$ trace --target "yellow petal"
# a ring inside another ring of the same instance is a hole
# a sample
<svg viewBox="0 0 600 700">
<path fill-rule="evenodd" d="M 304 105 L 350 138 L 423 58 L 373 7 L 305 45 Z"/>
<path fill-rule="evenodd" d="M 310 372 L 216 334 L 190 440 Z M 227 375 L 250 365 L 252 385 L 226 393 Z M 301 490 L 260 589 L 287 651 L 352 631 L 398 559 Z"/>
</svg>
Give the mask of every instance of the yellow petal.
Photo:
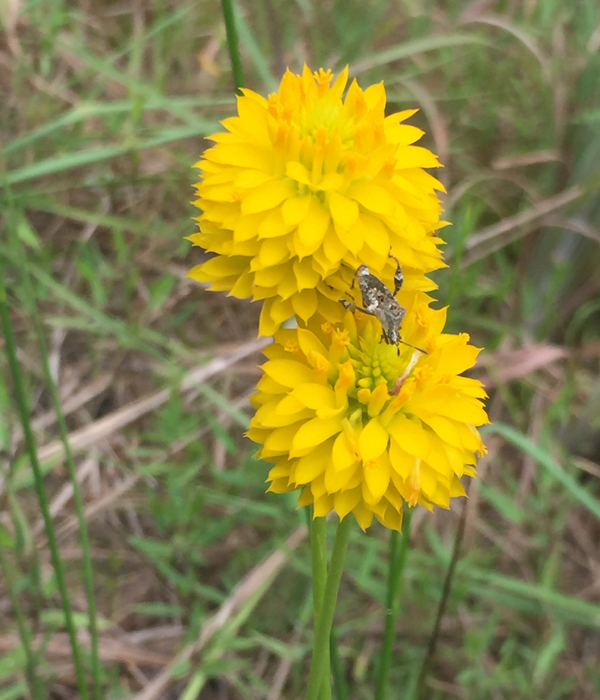
<svg viewBox="0 0 600 700">
<path fill-rule="evenodd" d="M 408 478 L 412 470 L 415 466 L 415 461 L 417 458 L 409 454 L 399 446 L 396 440 L 392 437 L 390 441 L 390 450 L 389 448 L 390 459 L 394 470 L 405 480 Z"/>
<path fill-rule="evenodd" d="M 204 152 L 203 157 L 210 162 L 240 167 L 257 169 L 269 173 L 272 171 L 272 154 L 266 149 L 249 144 L 220 144 L 209 149 Z"/>
<path fill-rule="evenodd" d="M 293 308 L 296 315 L 306 322 L 316 313 L 318 305 L 317 292 L 313 289 L 304 289 L 291 297 L 291 299 Z"/>
<path fill-rule="evenodd" d="M 300 405 L 300 409 L 292 413 L 284 413 L 279 410 L 279 399 L 275 400 L 266 404 L 259 408 L 253 419 L 253 426 L 264 428 L 274 428 L 281 427 L 295 423 L 301 420 L 307 420 L 313 417 L 313 412 Z"/>
<path fill-rule="evenodd" d="M 383 515 L 377 515 L 378 519 L 386 528 L 400 532 L 402 532 L 402 525 L 403 519 L 402 508 L 399 512 L 392 507 L 389 507 L 384 511 Z"/>
<path fill-rule="evenodd" d="M 265 184 L 249 192 L 242 201 L 241 206 L 241 211 L 243 215 L 261 212 L 271 209 L 275 207 L 288 198 L 293 197 L 295 193 L 290 184 L 284 180 L 277 180 Z"/>
<path fill-rule="evenodd" d="M 361 457 L 364 462 L 375 460 L 383 453 L 387 446 L 389 437 L 388 433 L 376 418 L 369 421 L 362 431 L 359 437 L 359 449 Z"/>
<path fill-rule="evenodd" d="M 314 505 L 314 517 L 325 517 L 330 513 L 333 508 L 333 497 L 329 495 L 325 495 L 315 500 Z"/>
<path fill-rule="evenodd" d="M 371 525 L 373 518 L 373 512 L 369 510 L 362 500 L 361 500 L 352 511 L 360 527 L 364 531 Z"/>
<path fill-rule="evenodd" d="M 321 243 L 324 237 L 330 222 L 330 215 L 328 210 L 326 210 L 316 197 L 312 195 L 310 205 L 305 216 L 298 226 L 298 235 L 301 242 L 307 249 L 313 249 Z"/>
<path fill-rule="evenodd" d="M 373 498 L 372 504 L 380 501 L 388 486 L 391 476 L 391 468 L 389 458 L 385 459 L 386 455 L 382 455 L 383 458 L 366 462 L 364 463 L 363 472 L 364 478 L 369 491 Z"/>
<path fill-rule="evenodd" d="M 297 336 L 300 347 L 303 353 L 307 356 L 312 352 L 315 352 L 323 356 L 328 356 L 328 351 L 316 335 L 307 329 L 299 328 L 297 331 Z"/>
<path fill-rule="evenodd" d="M 352 186 L 348 192 L 348 196 L 354 199 L 370 211 L 387 216 L 393 216 L 396 206 L 396 202 L 390 193 L 384 188 L 371 182 L 363 182 Z"/>
<path fill-rule="evenodd" d="M 289 394 L 277 402 L 277 412 L 281 415 L 291 415 L 300 412 L 307 407 L 293 394 Z"/>
<path fill-rule="evenodd" d="M 340 174 L 336 173 L 328 173 L 324 175 L 318 185 L 315 186 L 315 189 L 319 191 L 331 191 L 338 190 L 343 184 L 343 178 Z"/>
<path fill-rule="evenodd" d="M 457 346 L 457 344 L 448 345 L 450 346 L 442 348 L 439 361 L 439 372 L 451 375 L 460 374 L 475 365 L 477 357 L 482 350 L 472 345 L 467 345 Z"/>
<path fill-rule="evenodd" d="M 307 185 L 311 185 L 311 177 L 307 168 L 299 162 L 288 162 L 286 165 L 286 176 L 295 181 Z"/>
<path fill-rule="evenodd" d="M 273 480 L 266 492 L 279 493 L 277 494 L 293 491 L 295 487 L 289 486 L 287 478 L 279 478 Z"/>
<path fill-rule="evenodd" d="M 388 254 L 390 249 L 390 243 L 389 232 L 386 226 L 378 218 L 368 214 L 363 214 L 361 218 L 367 232 L 365 236 L 365 244 L 379 256 L 382 258 L 388 258 Z"/>
<path fill-rule="evenodd" d="M 426 463 L 422 462 L 420 468 L 421 490 L 428 498 L 432 498 L 437 489 L 437 479 L 435 471 L 429 466 Z"/>
<path fill-rule="evenodd" d="M 244 257 L 230 257 L 217 255 L 201 265 L 193 268 L 187 275 L 199 280 L 201 276 L 205 276 L 209 279 L 241 274 L 248 266 L 248 259 Z"/>
<path fill-rule="evenodd" d="M 317 446 L 342 430 L 341 420 L 337 417 L 325 419 L 315 418 L 304 423 L 298 430 L 293 439 L 290 453 L 290 457 L 300 457 L 306 455 Z"/>
<path fill-rule="evenodd" d="M 261 270 L 257 270 L 254 275 L 254 279 L 256 287 L 264 287 L 268 288 L 277 286 L 281 280 L 285 278 L 289 273 L 290 266 L 289 263 L 283 263 L 281 264 L 267 267 Z"/>
<path fill-rule="evenodd" d="M 361 498 L 361 489 L 359 487 L 354 489 L 343 491 L 334 495 L 334 508 L 341 520 L 352 511 L 358 504 Z"/>
<path fill-rule="evenodd" d="M 312 494 L 310 487 L 305 487 L 301 493 L 298 502 L 298 508 L 300 508 L 312 504 L 314 500 Z"/>
<path fill-rule="evenodd" d="M 479 400 L 469 397 L 461 395 L 456 391 L 451 398 L 451 392 L 443 392 L 448 396 L 448 400 L 443 403 L 437 410 L 440 414 L 465 423 L 470 423 L 477 426 L 489 423 L 489 419 L 482 404 Z M 442 388 L 438 386 L 438 390 Z"/>
<path fill-rule="evenodd" d="M 340 491 L 348 490 L 360 486 L 361 478 L 359 464 L 360 463 L 356 462 L 348 468 L 338 472 L 330 461 L 326 468 L 325 477 L 325 484 L 326 488 L 329 493 L 336 493 Z"/>
<path fill-rule="evenodd" d="M 292 227 L 285 222 L 283 217 L 281 208 L 278 207 L 269 212 L 266 216 L 264 214 L 256 215 L 261 217 L 261 221 L 256 230 L 255 234 L 260 238 L 267 239 L 282 237 L 291 231 Z M 241 215 L 240 220 L 246 217 Z"/>
<path fill-rule="evenodd" d="M 405 146 L 410 145 L 421 139 L 425 132 L 417 127 L 410 125 L 399 125 L 386 128 L 386 140 L 388 144 L 396 144 L 399 146 Z"/>
<path fill-rule="evenodd" d="M 274 360 L 266 363 L 263 367 L 264 372 L 278 383 L 288 387 L 294 388 L 302 384 L 313 382 L 313 370 L 308 366 L 294 360 Z"/>
<path fill-rule="evenodd" d="M 275 454 L 284 454 L 289 452 L 291 448 L 293 440 L 299 429 L 299 424 L 293 424 L 288 426 L 277 428 L 271 432 L 264 442 L 264 449 L 270 453 Z"/>
<path fill-rule="evenodd" d="M 458 477 L 454 475 L 450 488 L 450 497 L 455 497 L 466 496 L 465 490 Z"/>
<path fill-rule="evenodd" d="M 267 299 L 263 305 L 260 316 L 259 323 L 259 336 L 272 336 L 278 328 L 278 326 L 272 318 L 270 313 L 273 303 L 273 299 Z"/>
<path fill-rule="evenodd" d="M 254 285 L 254 276 L 250 273 L 243 273 L 239 278 L 231 290 L 232 291 L 228 294 L 237 298 L 244 299 L 252 296 Z"/>
<path fill-rule="evenodd" d="M 392 438 L 396 440 L 398 444 L 403 450 L 416 457 L 426 459 L 428 455 L 430 447 L 430 441 L 428 436 L 424 429 L 414 421 L 410 420 L 402 414 L 396 414 L 388 426 L 388 430 Z"/>
<path fill-rule="evenodd" d="M 284 299 L 288 299 L 292 297 L 298 291 L 297 280 L 294 274 L 289 271 L 283 278 L 278 285 L 277 290 L 277 295 Z"/>
<path fill-rule="evenodd" d="M 424 168 L 431 168 L 440 167 L 439 159 L 432 152 L 425 148 L 418 146 L 400 146 L 396 151 L 395 156 L 397 160 L 396 168 L 399 169 L 419 167 Z"/>
<path fill-rule="evenodd" d="M 293 263 L 293 269 L 297 282 L 298 290 L 315 288 L 320 280 L 320 275 L 313 269 L 311 257 L 298 260 Z"/>
<path fill-rule="evenodd" d="M 346 230 L 353 226 L 359 215 L 359 209 L 358 205 L 355 201 L 344 196 L 335 191 L 330 193 L 329 198 L 329 205 L 332 217 L 334 221 L 342 230 Z"/>
<path fill-rule="evenodd" d="M 316 410 L 323 407 L 333 407 L 335 403 L 335 395 L 331 387 L 314 383 L 307 383 L 299 385 L 295 388 L 290 396 L 304 407 Z"/>
<path fill-rule="evenodd" d="M 344 244 L 353 254 L 357 255 L 364 245 L 365 241 L 365 237 L 369 235 L 368 231 L 361 216 L 359 216 L 353 225 L 346 231 L 341 231 L 338 235 Z"/>
<path fill-rule="evenodd" d="M 303 485 L 312 481 L 325 472 L 326 467 L 331 458 L 331 442 L 327 441 L 298 460 L 294 476 L 296 484 Z"/>
<path fill-rule="evenodd" d="M 441 439 L 456 447 L 461 448 L 464 446 L 457 426 L 462 424 L 457 423 L 446 417 L 438 415 L 427 417 L 425 421 Z"/>
<path fill-rule="evenodd" d="M 270 267 L 278 264 L 288 259 L 289 257 L 289 251 L 286 238 L 275 238 L 271 239 L 263 240 L 260 250 L 259 257 L 261 264 L 265 267 Z"/>
<path fill-rule="evenodd" d="M 233 180 L 233 186 L 238 189 L 251 189 L 260 186 L 273 179 L 273 176 L 257 170 L 247 169 L 238 173 Z"/>
<path fill-rule="evenodd" d="M 272 480 L 278 478 L 289 477 L 290 467 L 292 463 L 286 459 L 272 468 L 269 472 L 268 476 L 268 480 Z"/>
<path fill-rule="evenodd" d="M 281 324 L 293 315 L 293 308 L 290 301 L 277 298 L 275 298 L 271 308 L 271 315 L 277 324 Z"/>
<path fill-rule="evenodd" d="M 234 240 L 242 242 L 254 238 L 257 234 L 261 222 L 263 221 L 264 216 L 262 213 L 252 215 L 240 216 L 234 228 Z"/>
<path fill-rule="evenodd" d="M 372 392 L 368 401 L 368 413 L 370 417 L 378 416 L 389 397 L 388 389 L 386 383 L 382 382 Z"/>
<path fill-rule="evenodd" d="M 358 460 L 360 455 L 355 450 L 344 432 L 341 432 L 336 438 L 333 444 L 332 455 L 333 464 L 336 470 L 341 471 L 349 468 Z"/>
<path fill-rule="evenodd" d="M 286 200 L 283 205 L 281 211 L 283 219 L 286 225 L 291 226 L 296 226 L 306 217 L 311 200 L 311 195 L 304 195 L 302 196 L 297 196 Z"/>
</svg>

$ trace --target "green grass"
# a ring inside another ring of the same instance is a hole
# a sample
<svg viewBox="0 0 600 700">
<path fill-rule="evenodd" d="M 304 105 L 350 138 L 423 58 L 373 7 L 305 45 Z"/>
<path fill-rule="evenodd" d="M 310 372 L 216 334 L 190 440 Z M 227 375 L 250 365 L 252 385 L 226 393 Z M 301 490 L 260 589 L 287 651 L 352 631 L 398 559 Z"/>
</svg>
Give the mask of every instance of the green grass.
<svg viewBox="0 0 600 700">
<path fill-rule="evenodd" d="M 9 40 L 2 47 L 2 186 L 0 193 L 3 233 L 10 224 L 24 247 L 69 433 L 118 414 L 129 402 L 165 389 L 167 398 L 134 421 L 115 423 L 110 434 L 75 452 L 90 539 L 104 688 L 106 700 L 130 697 L 164 673 L 163 695 L 184 698 L 302 698 L 306 690 L 312 642 L 309 543 L 303 539 L 275 578 L 267 575 L 215 625 L 213 616 L 243 582 L 305 519 L 295 508 L 295 496 L 264 494 L 267 469 L 242 434 L 251 411 L 243 399 L 256 380 L 257 354 L 212 377 L 206 385 L 179 391 L 183 373 L 255 337 L 259 307 L 204 290 L 184 277 L 200 255 L 182 238 L 193 231 L 192 170 L 208 136 L 234 108 L 234 87 L 220 2 L 45 3 L 18 2 L 19 17 L 1 16 Z M 471 489 L 466 532 L 425 698 L 584 699 L 600 695 L 596 648 L 600 625 L 600 597 L 597 590 L 600 475 L 598 347 L 600 320 L 600 213 L 597 200 L 600 154 L 598 3 L 499 3 L 484 10 L 463 0 L 398 3 L 337 0 L 331 4 L 262 0 L 235 5 L 245 84 L 264 94 L 273 90 L 284 67 L 350 66 L 362 86 L 384 79 L 391 110 L 422 107 L 411 121 L 426 130 L 425 145 L 443 154 L 448 226 L 444 231 L 450 269 L 437 273 L 440 303 L 451 301 L 449 332 L 466 332 L 487 351 L 476 374 L 490 376 L 489 410 L 495 424 L 485 437 L 491 451 Z M 78 698 L 61 604 L 23 442 L 5 352 L 0 355 L 0 543 L 5 580 L 0 581 L 0 700 L 28 697 L 27 685 L 35 675 L 55 698 Z M 342 668 L 351 700 L 373 698 L 385 620 L 388 533 L 374 525 L 366 535 L 352 530 L 335 622 Z M 458 519 L 455 513 L 420 514 L 415 512 L 387 696 L 405 698 L 415 687 L 434 621 Z M 52 409 L 19 256 L 2 234 L 0 254 L 27 401 L 34 423 Z M 82 560 L 65 465 L 58 459 L 41 463 L 77 630 L 83 641 L 88 623 Z M 566 347 L 569 359 L 530 368 L 511 351 L 530 346 L 533 360 L 544 343 Z M 64 407 L 101 376 L 111 378 L 105 390 L 71 411 Z M 573 187 L 579 194 L 547 216 L 534 216 L 538 203 L 556 201 Z M 39 450 L 60 437 L 56 420 L 34 431 Z M 476 247 L 477 235 L 502 221 L 506 229 Z M 89 645 L 81 643 L 83 662 L 92 688 Z M 517 379 L 505 380 L 505 368 L 522 370 Z"/>
</svg>

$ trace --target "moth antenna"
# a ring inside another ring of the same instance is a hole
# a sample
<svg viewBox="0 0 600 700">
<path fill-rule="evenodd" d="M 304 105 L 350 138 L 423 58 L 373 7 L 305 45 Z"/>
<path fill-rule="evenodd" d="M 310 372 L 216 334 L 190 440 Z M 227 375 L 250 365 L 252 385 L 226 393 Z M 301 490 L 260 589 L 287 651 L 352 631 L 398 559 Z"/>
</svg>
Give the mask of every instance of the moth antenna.
<svg viewBox="0 0 600 700">
<path fill-rule="evenodd" d="M 416 350 L 424 354 L 424 355 L 428 355 L 429 353 L 423 349 L 413 345 L 401 339 L 398 342 L 403 344 Z"/>
</svg>

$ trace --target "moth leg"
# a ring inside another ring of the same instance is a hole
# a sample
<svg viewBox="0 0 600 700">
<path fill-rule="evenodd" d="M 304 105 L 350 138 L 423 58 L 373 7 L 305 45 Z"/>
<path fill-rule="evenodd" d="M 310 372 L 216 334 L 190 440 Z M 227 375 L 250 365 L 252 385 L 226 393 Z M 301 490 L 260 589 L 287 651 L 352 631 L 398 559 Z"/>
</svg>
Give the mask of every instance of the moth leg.
<svg viewBox="0 0 600 700">
<path fill-rule="evenodd" d="M 397 267 L 396 271 L 394 275 L 394 296 L 396 296 L 400 290 L 403 284 L 404 279 L 402 271 L 401 266 L 397 257 L 392 254 L 390 249 L 388 256 L 393 259 L 396 263 Z"/>
<path fill-rule="evenodd" d="M 339 301 L 344 307 L 352 312 L 359 311 L 367 315 L 375 316 L 375 314 L 357 305 L 353 302 L 350 302 L 343 298 Z"/>
</svg>

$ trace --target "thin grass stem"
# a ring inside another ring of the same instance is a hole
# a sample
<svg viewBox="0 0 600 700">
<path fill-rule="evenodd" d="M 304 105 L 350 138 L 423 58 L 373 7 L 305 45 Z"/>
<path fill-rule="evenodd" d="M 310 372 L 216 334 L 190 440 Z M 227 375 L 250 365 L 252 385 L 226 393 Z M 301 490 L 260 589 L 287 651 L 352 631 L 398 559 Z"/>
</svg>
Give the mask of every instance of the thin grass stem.
<svg viewBox="0 0 600 700">
<path fill-rule="evenodd" d="M 433 661 L 438 641 L 441 622 L 445 613 L 451 589 L 452 582 L 456 566 L 460 556 L 460 551 L 464 537 L 467 509 L 467 502 L 465 501 L 455 537 L 453 545 L 453 550 L 451 560 L 447 572 L 443 587 L 442 594 L 438 607 L 434 626 L 430 638 L 427 650 L 420 673 L 417 684 L 414 700 L 419 700 L 424 696 L 425 686 Z"/>
<path fill-rule="evenodd" d="M 324 677 L 328 657 L 327 650 L 329 646 L 337 596 L 342 575 L 345 557 L 350 535 L 351 519 L 347 517 L 339 523 L 337 530 L 331 558 L 319 624 L 317 628 L 307 692 L 304 700 L 318 700 L 322 682 Z"/>
<path fill-rule="evenodd" d="M 28 269 L 27 261 L 23 245 L 18 236 L 13 236 L 13 243 L 17 249 L 21 270 L 23 274 L 24 288 L 29 313 L 33 321 L 41 357 L 44 379 L 50 394 L 64 451 L 69 477 L 73 490 L 73 498 L 79 530 L 79 537 L 82 551 L 83 579 L 88 605 L 88 627 L 91 645 L 91 667 L 93 683 L 93 696 L 95 700 L 103 700 L 101 684 L 102 670 L 99 655 L 99 648 L 96 605 L 92 560 L 85 511 L 77 477 L 76 467 L 68 436 L 68 430 L 56 384 L 52 375 L 46 338 L 37 303 L 36 294 L 32 284 Z"/>
<path fill-rule="evenodd" d="M 226 30 L 227 40 L 235 86 L 237 94 L 241 94 L 241 90 L 244 86 L 243 70 L 239 46 L 239 42 L 238 33 L 236 28 L 235 13 L 233 5 L 233 0 L 221 0 L 222 7 Z"/>
<path fill-rule="evenodd" d="M 25 441 L 34 477 L 34 481 L 40 507 L 44 521 L 55 575 L 65 617 L 65 623 L 70 641 L 80 697 L 84 700 L 89 698 L 85 681 L 85 676 L 66 584 L 62 562 L 59 554 L 55 531 L 50 513 L 42 472 L 38 458 L 36 445 L 30 419 L 24 383 L 17 357 L 15 344 L 4 282 L 4 271 L 0 264 L 0 318 L 4 335 L 5 346 L 11 373 Z"/>
<path fill-rule="evenodd" d="M 11 606 L 16 618 L 21 643 L 26 659 L 26 677 L 32 698 L 35 700 L 44 700 L 45 694 L 41 681 L 36 672 L 36 659 L 31 644 L 31 636 L 29 628 L 24 616 L 16 590 L 15 582 L 13 578 L 10 564 L 5 554 L 2 546 L 0 544 L 0 570 L 4 578 Z"/>
<path fill-rule="evenodd" d="M 386 616 L 384 636 L 376 685 L 375 700 L 384 700 L 386 693 L 388 676 L 391 665 L 397 619 L 399 614 L 400 606 L 400 595 L 401 581 L 405 565 L 410 538 L 410 527 L 413 509 L 408 507 L 405 511 L 402 538 L 396 530 L 391 532 L 388 576 L 386 602 Z"/>
</svg>

